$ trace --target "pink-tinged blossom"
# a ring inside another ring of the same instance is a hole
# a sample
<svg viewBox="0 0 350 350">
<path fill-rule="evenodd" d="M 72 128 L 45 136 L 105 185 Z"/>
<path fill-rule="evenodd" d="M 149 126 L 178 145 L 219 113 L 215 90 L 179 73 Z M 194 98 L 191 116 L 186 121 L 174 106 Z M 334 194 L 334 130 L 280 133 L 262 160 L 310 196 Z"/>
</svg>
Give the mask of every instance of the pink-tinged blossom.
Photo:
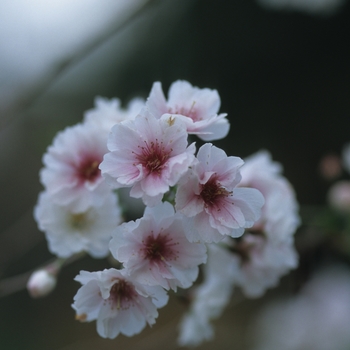
<svg viewBox="0 0 350 350">
<path fill-rule="evenodd" d="M 116 98 L 110 99 L 105 98 L 101 97 L 95 97 L 95 108 L 89 110 L 85 112 L 84 117 L 84 123 L 93 125 L 94 127 L 99 128 L 106 134 L 106 140 L 111 129 L 114 125 L 121 122 L 125 120 L 131 120 L 135 118 L 139 113 L 145 104 L 145 100 L 138 98 L 132 99 L 129 103 L 126 108 L 122 108 L 120 100 Z"/>
<path fill-rule="evenodd" d="M 227 235 L 233 237 L 238 237 L 242 235 L 245 229 L 253 226 L 254 222 L 258 220 L 260 215 L 260 210 L 264 203 L 263 197 L 258 190 L 250 188 L 238 188 L 241 177 L 239 169 L 243 164 L 242 158 L 234 157 L 228 157 L 224 151 L 208 143 L 202 146 L 199 150 L 197 156 L 197 162 L 192 166 L 190 171 L 180 180 L 176 196 L 176 210 L 183 214 L 186 227 L 186 232 L 187 238 L 191 241 L 217 242 L 223 239 Z"/>
<path fill-rule="evenodd" d="M 170 113 L 183 120 L 186 123 L 188 134 L 195 134 L 204 141 L 209 141 L 221 139 L 227 136 L 230 126 L 225 114 L 217 114 L 219 110 L 221 102 L 218 92 L 207 88 L 201 89 L 192 86 L 189 82 L 178 80 L 171 85 L 169 90 L 168 101 L 165 97 L 160 82 L 155 82 L 153 86 L 146 104 L 150 110 L 155 116 L 160 117 L 166 113 Z"/>
<path fill-rule="evenodd" d="M 117 228 L 113 234 L 110 244 L 110 249 L 113 255 L 118 261 L 122 262 L 127 271 L 134 279 L 143 284 L 152 285 L 159 285 L 166 289 L 173 288 L 175 291 L 177 287 L 186 288 L 190 287 L 197 277 L 199 270 L 198 265 L 206 262 L 206 248 L 204 244 L 200 243 L 191 243 L 187 240 L 182 222 L 182 216 L 174 214 L 174 209 L 170 203 L 166 202 L 152 208 L 146 207 L 144 216 L 140 219 L 123 224 Z"/>
<path fill-rule="evenodd" d="M 108 151 L 105 136 L 99 130 L 91 126 L 78 124 L 72 127 L 68 127 L 62 132 L 58 133 L 53 142 L 43 157 L 44 168 L 40 172 L 41 181 L 47 191 L 55 202 L 60 205 L 69 205 L 71 209 L 76 212 L 80 212 L 84 211 L 91 206 L 98 206 L 102 204 L 106 195 L 111 191 L 109 186 L 104 180 L 98 167 L 102 160 L 104 154 Z"/>
<path fill-rule="evenodd" d="M 235 284 L 241 288 L 243 292 L 247 297 L 254 298 L 262 296 L 268 288 L 276 287 L 281 277 L 286 274 L 292 269 L 296 268 L 298 264 L 298 255 L 294 247 L 294 243 L 293 236 L 286 240 L 276 242 L 261 235 L 253 234 L 246 232 L 240 240 L 234 243 L 232 250 L 239 259 L 237 259 L 238 266 L 237 273 L 235 277 Z"/>
<path fill-rule="evenodd" d="M 93 272 L 81 271 L 75 280 L 81 283 L 82 287 L 78 291 L 74 298 L 74 302 L 72 306 L 76 311 L 76 319 L 83 322 L 97 320 L 97 332 L 101 337 L 113 339 L 121 333 L 127 336 L 131 336 L 140 332 L 147 325 L 153 325 L 158 315 L 157 308 L 163 307 L 168 302 L 168 297 L 164 289 L 158 286 L 145 286 L 131 279 L 125 272 L 125 270 L 117 270 L 112 268 L 97 272 Z"/>
<path fill-rule="evenodd" d="M 34 215 L 39 227 L 45 234 L 50 251 L 60 257 L 66 258 L 76 253 L 84 251 L 96 258 L 101 258 L 107 256 L 109 252 L 108 244 L 112 233 L 121 222 L 121 212 L 116 195 L 111 192 L 105 199 L 103 204 L 98 207 L 89 207 L 85 211 L 79 212 L 72 211 L 68 206 L 62 206 L 58 205 L 52 201 L 52 197 L 46 192 L 42 192 L 39 196 L 38 203 L 34 210 Z"/>
<path fill-rule="evenodd" d="M 256 223 L 252 229 L 261 231 L 275 241 L 289 240 L 296 230 L 300 223 L 298 211 L 299 207 L 295 197 L 294 191 L 291 185 L 286 178 L 281 175 L 282 169 L 281 164 L 272 161 L 271 156 L 267 151 L 261 151 L 245 159 L 245 165 L 241 169 L 242 180 L 239 186 L 255 188 L 259 190 L 263 195 L 265 199 L 265 203 L 262 209 L 260 220 Z"/>
<path fill-rule="evenodd" d="M 191 144 L 188 148 L 186 128 L 182 121 L 174 118 L 170 115 L 164 115 L 158 120 L 145 108 L 141 114 L 131 121 L 126 121 L 114 126 L 108 140 L 108 148 L 110 152 L 105 155 L 100 167 L 103 175 L 115 188 L 126 187 L 131 187 L 130 196 L 136 198 L 142 198 L 146 205 L 153 206 L 160 202 L 164 194 L 169 190 L 170 186 L 174 186 L 192 163 L 194 159 L 195 145 Z"/>
</svg>

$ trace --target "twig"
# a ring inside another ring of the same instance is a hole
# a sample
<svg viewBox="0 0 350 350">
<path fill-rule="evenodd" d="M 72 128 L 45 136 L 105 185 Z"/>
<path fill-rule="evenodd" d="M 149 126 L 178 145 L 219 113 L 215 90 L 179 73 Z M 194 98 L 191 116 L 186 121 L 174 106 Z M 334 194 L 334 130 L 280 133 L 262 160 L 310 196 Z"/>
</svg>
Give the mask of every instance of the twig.
<svg viewBox="0 0 350 350">
<path fill-rule="evenodd" d="M 24 109 L 29 108 L 35 101 L 41 97 L 44 92 L 48 89 L 59 76 L 63 74 L 69 69 L 78 63 L 121 30 L 123 29 L 133 21 L 139 17 L 143 12 L 152 7 L 156 3 L 161 1 L 159 0 L 149 0 L 132 14 L 121 22 L 117 22 L 110 27 L 98 37 L 94 40 L 90 42 L 80 50 L 72 54 L 72 56 L 67 58 L 57 65 L 51 74 L 47 74 L 46 77 L 39 82 L 36 87 L 32 87 L 29 94 L 18 101 L 17 109 L 16 107 L 11 108 L 3 114 L 0 126 L 0 132 L 7 127 L 9 122 L 21 117 L 23 114 Z"/>
<path fill-rule="evenodd" d="M 33 272 L 41 268 L 40 267 L 36 268 L 21 274 L 0 280 L 0 298 L 7 296 L 25 289 L 28 280 Z M 85 253 L 78 253 L 66 259 L 62 265 L 62 267 L 66 266 L 80 259 L 86 255 Z M 48 261 L 41 267 L 44 267 L 54 263 L 60 259 L 55 258 Z"/>
</svg>

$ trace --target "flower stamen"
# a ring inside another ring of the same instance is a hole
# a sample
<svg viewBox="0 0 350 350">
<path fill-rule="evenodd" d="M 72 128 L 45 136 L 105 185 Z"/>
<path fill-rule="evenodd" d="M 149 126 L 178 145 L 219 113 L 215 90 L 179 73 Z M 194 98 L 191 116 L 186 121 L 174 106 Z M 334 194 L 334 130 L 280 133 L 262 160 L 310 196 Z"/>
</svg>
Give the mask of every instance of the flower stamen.
<svg viewBox="0 0 350 350">
<path fill-rule="evenodd" d="M 217 200 L 221 197 L 227 197 L 231 195 L 233 191 L 228 191 L 213 179 L 210 179 L 207 183 L 202 186 L 202 190 L 200 194 L 201 197 L 205 203 L 206 206 L 210 206 L 214 205 Z"/>
<path fill-rule="evenodd" d="M 156 238 L 151 235 L 147 237 L 147 238 L 144 244 L 144 252 L 145 258 L 153 262 L 160 261 L 164 261 L 174 258 L 174 251 L 170 248 L 177 243 L 171 243 L 172 239 L 167 236 L 169 235 L 159 235 Z"/>
<path fill-rule="evenodd" d="M 133 300 L 136 295 L 136 293 L 133 287 L 126 281 L 122 279 L 117 279 L 117 281 L 111 288 L 110 293 L 109 300 L 111 300 L 118 310 L 123 309 L 128 309 L 130 306 Z"/>
<path fill-rule="evenodd" d="M 95 159 L 88 159 L 86 160 L 80 164 L 77 172 L 80 179 L 83 182 L 87 181 L 92 182 L 96 180 L 101 174 L 101 172 L 99 168 L 100 161 L 99 161 Z"/>
<path fill-rule="evenodd" d="M 166 151 L 162 143 L 163 142 L 159 143 L 157 139 L 155 142 L 152 141 L 149 143 L 145 141 L 145 146 L 141 148 L 142 154 L 136 156 L 146 170 L 150 173 L 158 173 L 158 175 L 161 175 L 162 169 L 164 165 L 170 157 L 172 150 Z"/>
</svg>

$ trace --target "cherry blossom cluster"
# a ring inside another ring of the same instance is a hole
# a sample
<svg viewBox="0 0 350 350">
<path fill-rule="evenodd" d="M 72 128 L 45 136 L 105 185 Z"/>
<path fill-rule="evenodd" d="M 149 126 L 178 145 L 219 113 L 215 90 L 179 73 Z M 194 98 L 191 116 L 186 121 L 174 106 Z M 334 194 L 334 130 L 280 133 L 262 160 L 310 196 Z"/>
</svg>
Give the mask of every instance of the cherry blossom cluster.
<svg viewBox="0 0 350 350">
<path fill-rule="evenodd" d="M 273 161 L 270 154 L 266 151 L 261 151 L 245 159 L 241 172 L 242 179 L 237 187 L 258 189 L 263 195 L 265 200 L 260 219 L 251 227 L 246 229 L 243 235 L 235 239 L 227 237 L 215 245 L 208 246 L 208 262 L 203 268 L 203 282 L 191 291 L 192 304 L 188 312 L 184 317 L 180 326 L 179 344 L 184 345 L 195 346 L 206 340 L 213 339 L 214 331 L 211 321 L 220 316 L 229 302 L 235 287 L 239 288 L 244 295 L 249 298 L 254 298 L 262 296 L 268 288 L 276 286 L 282 276 L 298 266 L 298 257 L 294 244 L 294 234 L 300 223 L 298 212 L 298 206 L 293 189 L 290 184 L 281 174 L 282 170 L 281 165 Z"/>
<path fill-rule="evenodd" d="M 171 84 L 167 99 L 159 82 L 155 82 L 147 99 L 133 99 L 125 109 L 118 99 L 96 98 L 95 108 L 85 113 L 83 122 L 59 132 L 43 157 L 44 166 L 39 175 L 44 190 L 39 196 L 34 215 L 40 229 L 45 233 L 50 251 L 62 260 L 83 252 L 95 258 L 114 257 L 116 265 L 102 271 L 88 272 L 82 270 L 75 279 L 82 285 L 74 298 L 73 308 L 79 321 L 96 321 L 98 334 L 105 338 L 114 338 L 120 333 L 130 336 L 140 332 L 145 326 L 154 324 L 158 314 L 157 309 L 166 305 L 169 290 L 176 292 L 179 287 L 186 291 L 190 306 L 180 326 L 180 345 L 195 345 L 213 336 L 211 320 L 219 316 L 227 304 L 235 286 L 240 287 L 248 297 L 257 297 L 278 283 L 281 276 L 297 266 L 297 256 L 293 244 L 293 236 L 299 223 L 298 208 L 293 189 L 281 173 L 281 166 L 273 161 L 268 151 L 262 151 L 243 161 L 208 142 L 226 137 L 230 126 L 225 114 L 219 114 L 220 98 L 216 90 L 196 88 L 186 81 L 177 81 Z M 123 222 L 122 213 L 123 202 L 117 197 L 121 188 L 129 188 L 129 196 L 140 200 L 144 206 L 144 215 L 133 221 Z M 188 142 L 194 135 L 206 143 L 197 149 L 195 142 Z M 46 284 L 37 277 L 35 286 Z M 55 284 L 51 281 L 45 290 L 51 290 Z M 204 278 L 201 284 L 196 282 L 199 274 Z"/>
</svg>

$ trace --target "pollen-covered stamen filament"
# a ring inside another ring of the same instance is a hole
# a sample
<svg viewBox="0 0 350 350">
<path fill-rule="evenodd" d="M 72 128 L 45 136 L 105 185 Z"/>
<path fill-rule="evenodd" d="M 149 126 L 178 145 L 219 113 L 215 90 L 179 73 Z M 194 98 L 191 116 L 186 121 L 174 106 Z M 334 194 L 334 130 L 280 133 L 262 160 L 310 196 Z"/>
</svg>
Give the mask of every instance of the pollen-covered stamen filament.
<svg viewBox="0 0 350 350">
<path fill-rule="evenodd" d="M 133 301 L 133 300 L 136 295 L 136 293 L 133 287 L 126 281 L 122 279 L 117 279 L 117 282 L 111 287 L 109 299 L 110 300 L 112 301 L 114 306 L 119 310 L 120 309 L 127 309 Z"/>
<path fill-rule="evenodd" d="M 169 158 L 172 150 L 166 151 L 164 146 L 162 142 L 159 143 L 157 139 L 155 142 L 152 141 L 149 143 L 145 141 L 145 146 L 140 147 L 141 149 L 141 154 L 137 155 L 138 160 L 140 161 L 143 166 L 147 169 L 149 173 L 156 172 L 160 174 L 163 167 L 166 162 Z"/>
<path fill-rule="evenodd" d="M 147 257 L 152 260 L 153 260 L 158 257 L 162 260 L 165 260 L 161 252 L 163 248 L 161 244 L 159 242 L 155 241 L 147 246 L 146 251 Z"/>
<path fill-rule="evenodd" d="M 198 121 L 196 109 L 195 111 L 194 107 L 196 103 L 196 101 L 193 101 L 193 102 L 190 109 L 189 110 L 187 114 L 187 116 L 193 120 L 194 121 Z"/>
<path fill-rule="evenodd" d="M 180 107 L 180 109 L 177 105 L 174 109 L 172 108 L 168 108 L 168 113 L 173 114 L 179 114 L 187 117 L 191 119 L 195 122 L 200 120 L 203 118 L 198 118 L 197 113 L 197 112 L 194 108 L 196 101 L 193 101 L 191 106 L 189 110 L 188 110 L 184 107 Z"/>
<path fill-rule="evenodd" d="M 176 244 L 170 236 L 166 234 L 162 234 L 155 237 L 152 235 L 148 236 L 144 243 L 144 247 L 143 251 L 146 259 L 154 262 L 157 261 L 163 261 L 167 260 L 176 259 L 176 252 L 171 248 L 176 245 Z"/>
<path fill-rule="evenodd" d="M 214 205 L 217 200 L 221 197 L 227 197 L 231 195 L 233 191 L 228 191 L 218 183 L 217 183 L 215 179 L 210 179 L 207 183 L 202 186 L 202 190 L 200 194 L 201 197 L 207 206 L 209 206 Z"/>
</svg>

